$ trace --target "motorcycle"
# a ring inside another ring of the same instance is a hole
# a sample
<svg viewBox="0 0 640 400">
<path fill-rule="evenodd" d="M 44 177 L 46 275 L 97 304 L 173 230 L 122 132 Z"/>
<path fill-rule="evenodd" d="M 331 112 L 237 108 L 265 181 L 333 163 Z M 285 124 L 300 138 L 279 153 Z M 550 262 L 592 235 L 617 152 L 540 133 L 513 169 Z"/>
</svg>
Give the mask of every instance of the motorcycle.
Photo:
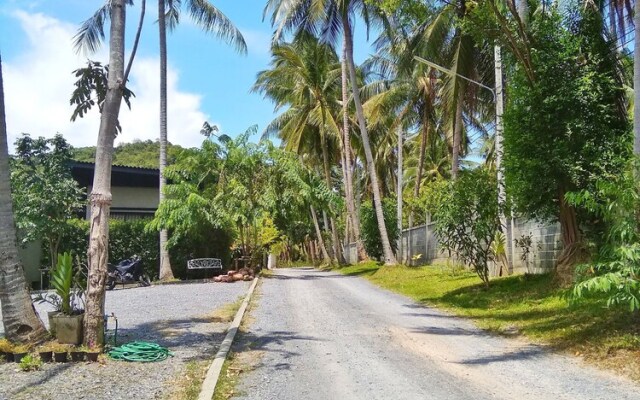
<svg viewBox="0 0 640 400">
<path fill-rule="evenodd" d="M 117 265 L 108 264 L 108 273 L 106 286 L 107 290 L 112 290 L 118 283 L 122 284 L 139 282 L 138 283 L 142 286 L 146 287 L 151 285 L 151 282 L 148 276 L 144 272 L 141 263 L 141 259 L 138 255 L 131 258 L 120 261 Z"/>
</svg>

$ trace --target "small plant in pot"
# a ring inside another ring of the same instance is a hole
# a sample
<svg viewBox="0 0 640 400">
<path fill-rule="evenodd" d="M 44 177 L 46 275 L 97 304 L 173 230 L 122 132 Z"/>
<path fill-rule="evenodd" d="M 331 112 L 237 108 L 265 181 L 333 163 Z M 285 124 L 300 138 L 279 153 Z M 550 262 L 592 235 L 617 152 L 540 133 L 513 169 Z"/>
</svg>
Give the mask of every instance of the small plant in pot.
<svg viewBox="0 0 640 400">
<path fill-rule="evenodd" d="M 42 362 L 52 362 L 53 358 L 53 352 L 52 350 L 53 344 L 49 343 L 45 343 L 45 344 L 39 346 L 37 350 L 39 356 Z"/>
<path fill-rule="evenodd" d="M 86 350 L 85 352 L 86 347 L 84 346 L 78 346 L 80 347 L 75 347 L 71 349 L 70 353 L 71 357 L 72 362 L 79 362 L 84 361 Z"/>
<path fill-rule="evenodd" d="M 57 310 L 49 314 L 50 322 L 50 329 L 60 343 L 77 345 L 81 343 L 83 331 L 84 306 L 83 293 L 79 277 L 82 271 L 79 269 L 78 273 L 74 275 L 72 258 L 70 254 L 66 252 L 58 257 L 58 261 L 56 267 L 50 271 L 51 286 L 55 289 L 55 293 L 49 294 L 35 299 L 41 303 L 46 302 L 52 305 Z"/>
<path fill-rule="evenodd" d="M 6 339 L 7 338 L 4 338 L 0 339 L 0 361 L 12 362 L 13 360 L 13 344 Z"/>
<path fill-rule="evenodd" d="M 55 343 L 57 344 L 52 345 L 52 346 L 53 355 L 55 362 L 67 362 L 68 356 L 68 346 L 63 344 Z"/>
<path fill-rule="evenodd" d="M 30 348 L 28 345 L 24 344 L 18 344 L 20 345 L 15 345 L 13 348 L 13 361 L 17 363 L 20 363 L 23 358 L 29 354 Z"/>
<path fill-rule="evenodd" d="M 95 346 L 91 341 L 88 346 L 83 346 L 86 355 L 87 361 L 92 362 L 97 362 L 98 360 L 99 355 L 101 354 L 102 350 L 99 346 Z"/>
</svg>

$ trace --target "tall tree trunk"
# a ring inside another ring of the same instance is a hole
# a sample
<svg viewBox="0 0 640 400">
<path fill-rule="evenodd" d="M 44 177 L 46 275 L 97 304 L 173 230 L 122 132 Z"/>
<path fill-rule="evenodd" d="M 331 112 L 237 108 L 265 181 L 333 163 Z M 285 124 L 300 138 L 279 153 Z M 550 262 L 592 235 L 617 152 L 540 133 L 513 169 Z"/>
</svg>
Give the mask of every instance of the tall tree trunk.
<svg viewBox="0 0 640 400">
<path fill-rule="evenodd" d="M 361 236 L 359 220 L 355 204 L 353 173 L 353 164 L 351 155 L 349 114 L 348 107 L 349 103 L 348 86 L 347 46 L 347 41 L 343 39 L 343 59 L 341 64 L 342 84 L 343 122 L 343 135 L 346 179 L 345 186 L 345 193 L 347 193 L 347 208 L 351 224 L 351 229 L 353 233 L 353 239 L 356 244 L 358 257 L 361 261 L 369 258 L 366 252 Z"/>
<path fill-rule="evenodd" d="M 560 284 L 565 285 L 571 283 L 573 279 L 574 266 L 578 263 L 582 261 L 584 255 L 581 243 L 581 237 L 578 225 L 576 211 L 574 207 L 565 200 L 565 191 L 562 187 L 559 192 L 559 220 L 561 227 L 561 232 L 563 245 L 563 249 L 558 257 L 556 269 L 556 278 Z"/>
<path fill-rule="evenodd" d="M 323 258 L 327 263 L 331 263 L 331 258 L 328 253 L 322 235 L 322 233 L 319 226 L 316 212 L 313 206 L 310 206 L 310 210 L 311 212 L 312 218 L 318 239 L 318 244 L 321 249 Z"/>
<path fill-rule="evenodd" d="M 403 253 L 402 237 L 403 215 L 403 194 L 402 192 L 403 186 L 403 134 L 402 125 L 399 123 L 397 137 L 398 142 L 397 155 L 397 221 L 399 237 L 398 240 L 398 258 L 402 263 Z"/>
<path fill-rule="evenodd" d="M 111 190 L 111 174 L 113 146 L 116 133 L 116 124 L 120 109 L 124 86 L 124 64 L 125 20 L 126 11 L 124 0 L 111 0 L 111 7 L 110 48 L 109 59 L 108 86 L 101 117 L 98 141 L 96 149 L 96 158 L 92 191 L 90 195 L 90 234 L 88 254 L 88 277 L 84 326 L 84 344 L 100 344 L 104 342 L 103 328 L 105 289 L 108 255 L 108 223 L 112 199 Z"/>
<path fill-rule="evenodd" d="M 134 40 L 134 42 L 131 54 L 125 70 L 124 75 L 123 81 L 124 81 L 126 85 L 137 51 L 141 34 L 142 29 L 144 24 L 144 20 L 146 11 L 146 0 L 141 0 L 141 11 L 138 26 Z"/>
<path fill-rule="evenodd" d="M 353 41 L 351 27 L 348 14 L 344 13 L 342 17 L 344 39 L 346 43 L 346 50 L 345 52 L 356 112 L 361 134 L 362 142 L 365 153 L 367 167 L 370 177 L 375 211 L 382 245 L 384 261 L 386 265 L 395 265 L 397 262 L 390 243 L 384 219 L 381 194 L 375 167 L 370 141 L 358 88 L 356 72 L 353 57 Z"/>
<path fill-rule="evenodd" d="M 159 167 L 160 174 L 159 189 L 159 203 L 165 199 L 164 190 L 166 183 L 166 179 L 164 173 L 166 167 L 167 145 L 167 52 L 166 35 L 165 0 L 158 0 L 158 17 L 160 52 L 160 144 Z M 175 279 L 171 267 L 169 253 L 167 247 L 168 233 L 166 229 L 160 230 L 160 261 L 159 280 L 168 280 Z"/>
<path fill-rule="evenodd" d="M 341 247 L 337 229 L 333 215 L 330 219 L 330 226 L 332 238 L 332 245 L 333 251 L 334 261 L 339 264 L 344 264 L 344 259 L 341 251 Z M 328 152 L 326 138 L 323 133 L 321 137 L 322 145 L 322 151 L 325 180 L 327 187 L 331 190 L 332 186 L 330 173 L 330 169 Z M 333 210 L 331 209 L 331 210 L 333 214 Z"/>
<path fill-rule="evenodd" d="M 452 153 L 452 159 L 451 174 L 453 179 L 457 179 L 458 174 L 459 170 L 459 159 L 461 148 L 461 141 L 463 124 L 463 120 L 462 116 L 464 96 L 464 92 L 460 86 L 456 103 L 455 120 L 453 140 Z"/>
<path fill-rule="evenodd" d="M 0 59 L 0 302 L 2 313 L 2 320 L 6 337 L 11 341 L 34 342 L 46 336 L 46 330 L 35 312 L 26 282 L 22 265 L 19 259 L 11 193 L 8 146 L 1 58 Z"/>
<path fill-rule="evenodd" d="M 634 144 L 633 151 L 635 156 L 640 156 L 640 40 L 635 40 L 634 43 L 634 117 L 633 121 L 634 137 Z M 635 37 L 640 39 L 640 1 L 635 1 L 634 10 L 634 18 L 633 16 Z"/>
</svg>

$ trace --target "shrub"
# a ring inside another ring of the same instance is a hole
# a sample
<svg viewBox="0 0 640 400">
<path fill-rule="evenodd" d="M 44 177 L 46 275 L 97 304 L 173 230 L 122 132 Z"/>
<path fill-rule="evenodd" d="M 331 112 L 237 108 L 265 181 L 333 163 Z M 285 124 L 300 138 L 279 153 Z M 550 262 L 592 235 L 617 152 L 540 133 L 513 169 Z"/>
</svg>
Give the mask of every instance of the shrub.
<svg viewBox="0 0 640 400">
<path fill-rule="evenodd" d="M 42 360 L 36 355 L 29 354 L 22 358 L 19 364 L 20 369 L 25 372 L 34 371 L 39 370 L 42 366 Z"/>
<path fill-rule="evenodd" d="M 497 185 L 495 175 L 483 168 L 478 169 L 462 171 L 457 180 L 448 182 L 439 181 L 432 185 L 430 189 L 433 195 L 427 204 L 427 208 L 435 220 L 435 231 L 441 246 L 458 257 L 461 262 L 472 267 L 487 287 L 489 280 L 488 262 L 492 254 L 492 244 L 499 229 Z"/>
<path fill-rule="evenodd" d="M 376 216 L 373 205 L 371 201 L 366 201 L 361 205 L 360 216 L 361 234 L 364 246 L 369 256 L 373 257 L 379 260 L 383 256 L 382 244 Z M 383 201 L 383 213 L 389 239 L 394 252 L 396 251 L 399 234 L 397 223 L 396 203 L 393 199 L 385 198 Z"/>
</svg>

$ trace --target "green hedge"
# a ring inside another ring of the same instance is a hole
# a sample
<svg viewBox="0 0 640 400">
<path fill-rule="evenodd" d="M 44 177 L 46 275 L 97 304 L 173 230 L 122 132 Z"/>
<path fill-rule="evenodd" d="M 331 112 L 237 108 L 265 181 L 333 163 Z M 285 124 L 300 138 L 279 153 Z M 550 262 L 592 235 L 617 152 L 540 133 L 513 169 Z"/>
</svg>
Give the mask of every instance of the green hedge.
<svg viewBox="0 0 640 400">
<path fill-rule="evenodd" d="M 141 257 L 144 270 L 153 279 L 158 278 L 159 264 L 159 244 L 158 233 L 144 229 L 151 219 L 122 220 L 113 219 L 109 220 L 109 263 L 116 263 L 137 254 Z M 212 257 L 221 258 L 225 267 L 231 266 L 231 255 L 230 250 L 232 238 L 226 231 L 213 230 L 195 236 L 199 239 L 191 240 L 183 240 L 169 250 L 174 274 L 178 278 L 186 279 L 187 275 L 186 264 L 189 259 L 195 258 Z M 69 234 L 64 237 L 60 247 L 60 253 L 67 251 L 72 253 L 74 257 L 78 256 L 82 262 L 86 264 L 89 233 L 89 222 L 85 220 L 75 219 L 69 221 Z M 210 271 L 199 271 L 189 274 L 189 278 L 197 278 Z M 44 251 L 44 262 L 48 262 L 48 252 Z"/>
<path fill-rule="evenodd" d="M 361 204 L 360 215 L 361 234 L 364 246 L 369 256 L 378 260 L 382 259 L 383 254 L 381 238 L 376 216 L 373 206 L 372 201 L 369 200 Z M 397 240 L 400 234 L 398 229 L 397 222 L 396 203 L 394 199 L 386 198 L 383 201 L 383 214 L 389 240 L 393 250 L 395 253 L 397 246 Z"/>
</svg>

